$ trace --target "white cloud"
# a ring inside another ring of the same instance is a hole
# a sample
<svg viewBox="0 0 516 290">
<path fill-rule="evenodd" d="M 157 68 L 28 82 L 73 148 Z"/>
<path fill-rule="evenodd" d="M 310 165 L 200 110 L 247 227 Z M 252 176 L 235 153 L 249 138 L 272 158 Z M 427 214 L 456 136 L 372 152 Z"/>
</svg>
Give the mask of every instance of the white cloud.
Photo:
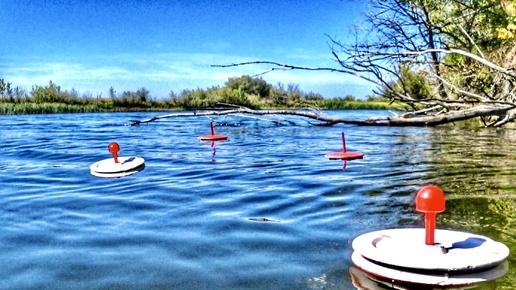
<svg viewBox="0 0 516 290">
<path fill-rule="evenodd" d="M 238 63 L 258 60 L 251 57 L 211 54 L 193 54 L 163 53 L 161 54 L 121 54 L 113 56 L 97 56 L 86 59 L 78 58 L 73 58 L 57 61 L 12 60 L 1 65 L 4 71 L 4 78 L 16 86 L 20 86 L 28 90 L 34 85 L 47 85 L 50 80 L 59 85 L 64 89 L 75 89 L 82 93 L 86 92 L 95 93 L 103 92 L 107 95 L 107 90 L 112 86 L 120 91 L 144 87 L 160 96 L 166 96 L 171 90 L 178 91 L 185 89 L 205 88 L 218 85 L 222 86 L 228 78 L 243 75 L 256 75 L 267 71 L 273 66 L 267 65 L 249 65 L 220 68 L 211 66 L 216 65 Z M 278 83 L 289 84 L 294 83 L 299 85 L 302 90 L 317 92 L 316 88 L 348 85 L 353 86 L 364 86 L 368 84 L 364 80 L 338 72 L 293 70 L 289 71 L 277 70 L 260 76 L 275 86 Z M 324 56 L 316 55 L 302 54 L 302 51 L 297 51 L 297 56 L 292 58 L 316 63 Z"/>
</svg>

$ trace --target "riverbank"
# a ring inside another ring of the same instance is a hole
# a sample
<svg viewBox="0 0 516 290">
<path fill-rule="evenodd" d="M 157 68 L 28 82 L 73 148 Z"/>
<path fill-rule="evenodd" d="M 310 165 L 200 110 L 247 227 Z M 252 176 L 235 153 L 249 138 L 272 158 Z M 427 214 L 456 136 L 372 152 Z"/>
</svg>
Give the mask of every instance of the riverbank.
<svg viewBox="0 0 516 290">
<path fill-rule="evenodd" d="M 184 90 L 177 94 L 172 91 L 168 97 L 159 97 L 151 96 L 150 92 L 143 87 L 135 91 L 124 91 L 119 95 L 111 86 L 108 99 L 99 94 L 95 97 L 89 94 L 81 95 L 73 89 L 69 91 L 50 81 L 47 86 L 34 86 L 29 93 L 0 78 L 0 115 L 29 114 L 73 113 L 114 112 L 150 111 L 193 110 L 212 108 L 227 104 L 255 109 L 297 109 L 302 108 L 356 110 L 410 110 L 409 105 L 394 102 L 380 95 L 368 96 L 363 99 L 358 99 L 350 95 L 342 97 L 328 99 L 319 94 L 311 92 L 306 93 L 300 90 L 298 86 L 294 85 L 285 86 L 280 84 L 274 86 L 261 79 L 248 76 L 243 76 L 235 78 L 229 78 L 223 87 L 215 87 L 204 89 Z"/>
<path fill-rule="evenodd" d="M 106 102 L 98 103 L 73 104 L 59 103 L 40 103 L 24 102 L 20 103 L 8 102 L 2 102 L 0 105 L 0 115 L 37 114 L 70 113 L 118 112 L 152 111 L 190 110 L 195 109 L 206 109 L 204 108 L 188 108 L 161 102 L 150 102 L 136 106 L 124 106 Z M 269 103 L 261 103 L 253 104 L 252 107 L 258 109 L 294 109 L 303 108 L 332 109 L 355 110 L 399 110 L 403 111 L 408 109 L 407 105 L 380 101 L 343 101 L 337 102 L 334 100 L 318 100 L 308 103 L 304 103 L 293 106 L 273 106 Z"/>
</svg>

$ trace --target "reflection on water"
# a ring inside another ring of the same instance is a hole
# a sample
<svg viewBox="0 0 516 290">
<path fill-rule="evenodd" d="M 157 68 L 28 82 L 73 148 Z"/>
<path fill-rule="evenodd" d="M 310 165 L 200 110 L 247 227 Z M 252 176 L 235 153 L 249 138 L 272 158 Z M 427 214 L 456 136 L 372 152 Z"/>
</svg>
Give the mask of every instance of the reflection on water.
<svg viewBox="0 0 516 290">
<path fill-rule="evenodd" d="M 383 290 L 387 289 L 408 290 L 437 290 L 441 289 L 452 290 L 480 289 L 491 290 L 497 289 L 496 283 L 492 281 L 476 284 L 472 284 L 456 286 L 431 286 L 423 285 L 405 284 L 395 283 L 391 281 L 372 276 L 353 266 L 349 267 L 349 273 L 352 279 L 354 289 L 363 290 Z M 506 273 L 507 267 L 507 262 L 500 264 L 501 271 Z"/>
<path fill-rule="evenodd" d="M 414 196 L 423 185 L 434 184 L 442 188 L 447 196 L 446 211 L 437 216 L 437 227 L 475 232 L 502 242 L 515 251 L 516 155 L 516 131 L 511 129 L 417 128 L 378 128 L 346 126 L 314 127 L 305 120 L 289 117 L 296 125 L 277 126 L 272 123 L 243 117 L 216 117 L 215 121 L 233 126 L 217 126 L 217 132 L 229 136 L 227 142 L 198 142 L 197 137 L 205 133 L 209 120 L 202 118 L 165 119 L 135 127 L 122 126 L 132 120 L 150 118 L 154 113 L 120 113 L 116 114 L 83 114 L 0 116 L 0 181 L 2 185 L 0 215 L 0 288 L 12 289 L 29 288 L 53 289 L 57 288 L 96 289 L 102 288 L 225 289 L 355 289 L 350 272 L 350 241 L 360 234 L 377 229 L 423 225 L 423 216 L 414 209 Z M 145 159 L 145 170 L 121 179 L 101 179 L 90 176 L 89 165 L 110 156 L 106 146 L 114 140 L 120 144 L 119 156 L 138 156 Z M 365 158 L 348 162 L 344 171 L 340 161 L 329 161 L 323 156 L 342 147 L 341 134 L 344 130 L 348 151 L 361 151 Z M 514 289 L 516 277 L 511 269 L 501 280 L 476 286 L 480 289 Z M 389 113 L 373 111 L 329 111 L 330 115 L 360 118 Z M 516 260 L 509 256 L 509 269 L 516 267 Z"/>
</svg>

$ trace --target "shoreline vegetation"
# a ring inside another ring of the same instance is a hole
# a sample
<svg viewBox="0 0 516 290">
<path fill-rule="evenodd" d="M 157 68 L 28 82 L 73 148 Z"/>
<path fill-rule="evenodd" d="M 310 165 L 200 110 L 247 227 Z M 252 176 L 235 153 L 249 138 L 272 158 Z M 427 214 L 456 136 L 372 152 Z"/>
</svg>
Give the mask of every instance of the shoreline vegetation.
<svg viewBox="0 0 516 290">
<path fill-rule="evenodd" d="M 0 115 L 33 114 L 68 113 L 118 112 L 137 111 L 159 111 L 211 109 L 219 107 L 221 103 L 236 105 L 256 109 L 296 109 L 305 108 L 328 109 L 351 109 L 396 110 L 404 111 L 410 108 L 406 104 L 398 103 L 391 103 L 388 99 L 377 96 L 370 96 L 361 101 L 350 95 L 326 100 L 322 95 L 312 92 L 306 93 L 300 90 L 299 86 L 291 84 L 287 86 L 280 84 L 273 86 L 260 78 L 245 76 L 229 78 L 223 87 L 213 87 L 206 89 L 184 90 L 177 94 L 171 91 L 168 98 L 157 99 L 151 96 L 149 91 L 142 87 L 136 91 L 125 91 L 118 95 L 112 86 L 109 90 L 109 97 L 85 95 L 81 96 L 74 89 L 70 91 L 61 89 L 61 87 L 51 81 L 47 86 L 33 86 L 29 93 L 18 87 L 14 87 L 3 79 L 0 79 Z"/>
</svg>

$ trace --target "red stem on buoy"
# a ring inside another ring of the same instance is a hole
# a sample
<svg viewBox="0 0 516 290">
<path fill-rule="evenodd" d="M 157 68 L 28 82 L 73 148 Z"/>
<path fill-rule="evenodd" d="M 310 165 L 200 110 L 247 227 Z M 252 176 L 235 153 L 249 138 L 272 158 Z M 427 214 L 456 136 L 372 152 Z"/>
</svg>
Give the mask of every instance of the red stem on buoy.
<svg viewBox="0 0 516 290">
<path fill-rule="evenodd" d="M 343 152 L 346 152 L 346 146 L 345 141 L 344 132 L 342 132 L 342 140 L 343 148 Z"/>
<path fill-rule="evenodd" d="M 118 158 L 117 153 L 120 149 L 118 144 L 115 142 L 113 142 L 109 144 L 108 149 L 113 155 L 114 161 L 116 163 L 118 163 Z"/>
<path fill-rule="evenodd" d="M 434 236 L 436 227 L 436 213 L 434 212 L 426 212 L 425 215 L 424 221 L 425 225 L 425 244 L 428 245 L 433 245 L 435 244 L 435 240 Z"/>
<path fill-rule="evenodd" d="M 343 131 L 342 134 L 342 140 L 343 152 L 345 153 L 346 151 L 345 136 Z M 343 160 L 343 166 L 342 170 L 345 170 L 346 168 L 347 163 L 346 160 Z"/>
<path fill-rule="evenodd" d="M 210 122 L 211 134 L 212 135 L 214 135 L 214 129 L 213 122 Z"/>
</svg>

